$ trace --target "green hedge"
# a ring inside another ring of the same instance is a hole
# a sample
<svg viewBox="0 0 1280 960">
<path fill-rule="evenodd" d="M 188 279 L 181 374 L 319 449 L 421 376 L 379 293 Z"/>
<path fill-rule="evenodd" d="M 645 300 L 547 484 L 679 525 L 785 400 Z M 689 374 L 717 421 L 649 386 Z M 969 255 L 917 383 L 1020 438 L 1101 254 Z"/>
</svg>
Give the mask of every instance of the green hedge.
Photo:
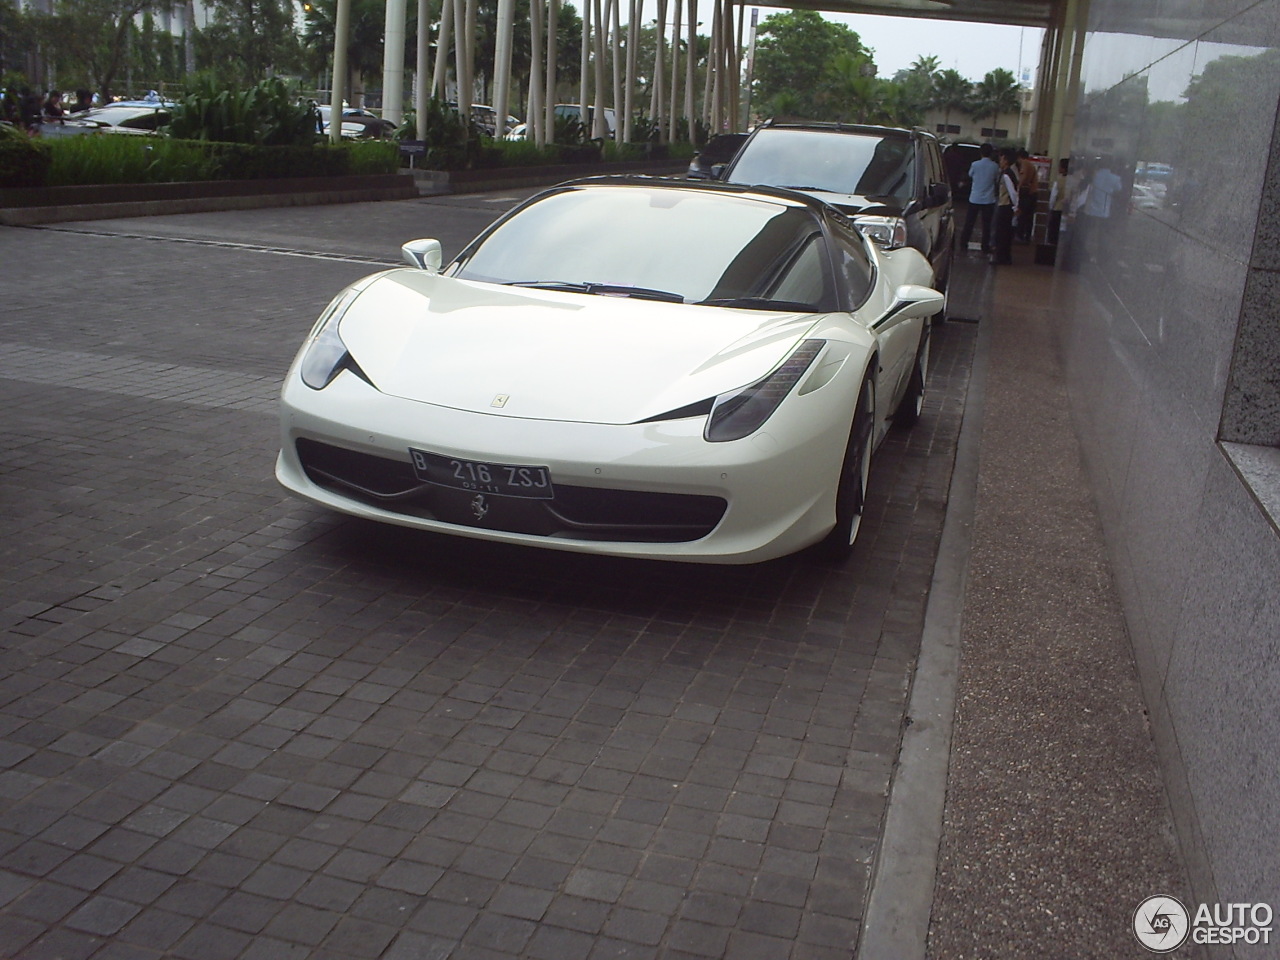
<svg viewBox="0 0 1280 960">
<path fill-rule="evenodd" d="M 266 146 L 113 134 L 92 134 L 45 141 L 0 139 L 0 187 L 24 187 L 318 177 L 358 174 L 395 173 L 399 167 L 399 152 L 395 142 L 373 141 L 334 145 L 322 143 L 311 146 Z"/>
<path fill-rule="evenodd" d="M 29 140 L 24 135 L 23 139 L 0 139 L 0 187 L 39 187 L 47 183 L 51 160 L 47 144 Z"/>
</svg>

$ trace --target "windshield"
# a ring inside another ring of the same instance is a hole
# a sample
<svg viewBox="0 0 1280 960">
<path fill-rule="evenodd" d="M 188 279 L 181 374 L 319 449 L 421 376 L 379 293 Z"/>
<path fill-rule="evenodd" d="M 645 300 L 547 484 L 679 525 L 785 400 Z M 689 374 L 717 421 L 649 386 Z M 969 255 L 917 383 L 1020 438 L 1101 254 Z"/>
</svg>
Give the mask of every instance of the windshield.
<svg viewBox="0 0 1280 960">
<path fill-rule="evenodd" d="M 506 219 L 461 258 L 454 274 L 465 279 L 573 290 L 577 292 L 785 310 L 828 311 L 836 308 L 830 280 L 830 258 L 818 219 L 809 208 L 784 202 L 687 189 L 613 185 L 576 188 L 543 198 Z"/>
<path fill-rule="evenodd" d="M 905 204 L 914 194 L 914 150 L 910 138 L 831 130 L 808 130 L 777 128 L 760 130 L 743 147 L 727 176 L 731 182 L 780 186 L 881 198 L 893 198 Z"/>
</svg>

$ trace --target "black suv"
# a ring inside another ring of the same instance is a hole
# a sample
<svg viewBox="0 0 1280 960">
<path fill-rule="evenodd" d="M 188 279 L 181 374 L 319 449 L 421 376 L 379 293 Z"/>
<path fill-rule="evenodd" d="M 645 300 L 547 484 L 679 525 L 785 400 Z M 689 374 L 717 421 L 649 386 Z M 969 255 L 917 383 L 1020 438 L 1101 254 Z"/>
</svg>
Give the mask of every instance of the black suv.
<svg viewBox="0 0 1280 960">
<path fill-rule="evenodd" d="M 954 229 L 951 195 L 938 139 L 924 131 L 876 126 L 810 122 L 765 122 L 751 133 L 721 175 L 721 179 L 740 184 L 788 187 L 812 194 L 851 215 L 862 231 L 891 249 L 910 245 L 921 251 L 932 263 L 935 289 L 945 292 L 949 277 Z"/>
</svg>

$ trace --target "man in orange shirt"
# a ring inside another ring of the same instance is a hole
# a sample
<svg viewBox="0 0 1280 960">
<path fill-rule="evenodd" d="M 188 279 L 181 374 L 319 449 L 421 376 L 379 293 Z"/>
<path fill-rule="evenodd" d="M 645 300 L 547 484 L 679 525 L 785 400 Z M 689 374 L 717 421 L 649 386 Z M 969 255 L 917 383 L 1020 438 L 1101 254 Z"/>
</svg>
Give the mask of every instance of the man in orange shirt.
<svg viewBox="0 0 1280 960">
<path fill-rule="evenodd" d="M 1038 198 L 1039 188 L 1038 169 L 1030 159 L 1028 151 L 1024 148 L 1017 151 L 1016 174 L 1018 186 L 1017 220 L 1016 235 L 1024 242 L 1030 242 L 1035 209 Z"/>
</svg>

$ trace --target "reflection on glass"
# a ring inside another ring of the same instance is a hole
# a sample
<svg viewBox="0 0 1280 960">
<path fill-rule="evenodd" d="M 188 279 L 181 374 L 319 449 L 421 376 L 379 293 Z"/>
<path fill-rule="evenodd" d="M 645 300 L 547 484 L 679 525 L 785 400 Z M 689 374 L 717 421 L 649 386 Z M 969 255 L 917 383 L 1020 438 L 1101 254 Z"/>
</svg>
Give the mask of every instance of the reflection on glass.
<svg viewBox="0 0 1280 960">
<path fill-rule="evenodd" d="M 630 186 L 594 186 L 563 191 L 533 203 L 502 223 L 462 259 L 456 275 L 465 279 L 616 295 L 635 295 L 689 302 L 785 309 L 833 310 L 835 299 L 829 275 L 830 258 L 817 216 L 805 205 L 699 190 Z"/>
</svg>

